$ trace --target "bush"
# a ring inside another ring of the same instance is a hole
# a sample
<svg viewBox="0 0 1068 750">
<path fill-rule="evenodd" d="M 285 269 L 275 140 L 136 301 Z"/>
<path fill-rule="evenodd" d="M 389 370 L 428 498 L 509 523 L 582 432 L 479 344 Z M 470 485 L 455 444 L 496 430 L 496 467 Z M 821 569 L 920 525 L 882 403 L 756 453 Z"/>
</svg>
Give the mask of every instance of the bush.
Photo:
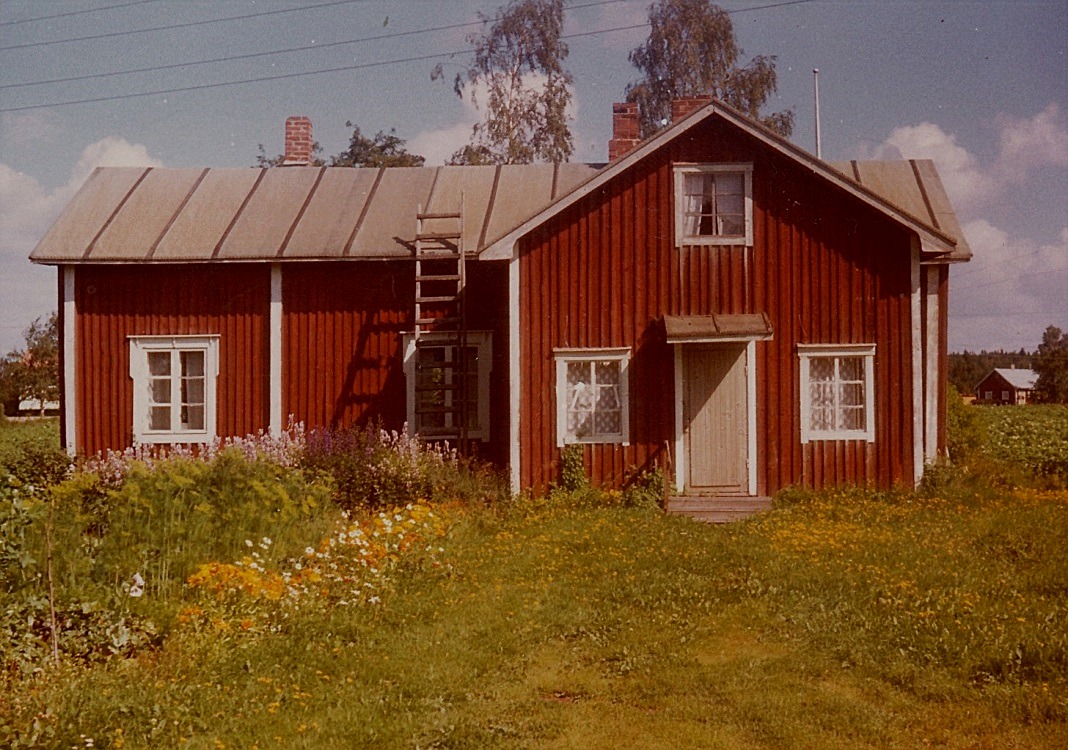
<svg viewBox="0 0 1068 750">
<path fill-rule="evenodd" d="M 955 465 L 961 467 L 968 466 L 981 456 L 987 440 L 986 428 L 976 408 L 966 403 L 954 386 L 949 386 L 947 401 L 947 447 L 950 460 Z"/>
<path fill-rule="evenodd" d="M 455 451 L 440 445 L 428 445 L 404 432 L 387 431 L 375 424 L 364 428 L 313 430 L 307 437 L 302 463 L 305 468 L 327 474 L 333 479 L 336 501 L 341 508 L 347 510 L 388 508 L 421 499 L 436 502 L 455 500 L 490 502 L 507 496 L 507 489 L 502 478 L 487 466 L 462 460 Z"/>
<path fill-rule="evenodd" d="M 0 435 L 0 474 L 10 473 L 25 485 L 48 486 L 61 480 L 67 473 L 71 463 L 70 459 L 60 446 L 56 420 L 42 420 L 24 424 L 12 424 L 4 426 Z"/>
<path fill-rule="evenodd" d="M 266 461 L 247 458 L 240 450 L 230 447 L 209 461 L 182 457 L 159 460 L 152 465 L 133 463 L 120 487 L 110 489 L 97 474 L 82 473 L 53 488 L 57 501 L 56 543 L 57 575 L 65 596 L 90 600 L 98 597 L 113 604 L 128 604 L 133 576 L 140 576 L 145 602 L 180 597 L 182 586 L 198 565 L 207 560 L 235 558 L 251 544 L 270 538 L 271 555 L 278 557 L 299 555 L 310 538 L 319 538 L 330 522 L 319 510 L 328 503 L 330 486 L 301 471 L 288 469 Z"/>
</svg>

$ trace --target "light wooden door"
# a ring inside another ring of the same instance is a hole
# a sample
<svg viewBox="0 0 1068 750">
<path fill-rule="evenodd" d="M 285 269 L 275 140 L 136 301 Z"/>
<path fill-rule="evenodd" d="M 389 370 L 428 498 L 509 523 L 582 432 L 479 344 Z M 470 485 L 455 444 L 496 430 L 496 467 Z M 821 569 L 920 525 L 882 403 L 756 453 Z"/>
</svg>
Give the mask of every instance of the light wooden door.
<svg viewBox="0 0 1068 750">
<path fill-rule="evenodd" d="M 694 494 L 722 494 L 731 495 L 748 494 L 748 419 L 745 345 L 683 346 L 683 409 L 687 458 L 687 492 Z"/>
</svg>

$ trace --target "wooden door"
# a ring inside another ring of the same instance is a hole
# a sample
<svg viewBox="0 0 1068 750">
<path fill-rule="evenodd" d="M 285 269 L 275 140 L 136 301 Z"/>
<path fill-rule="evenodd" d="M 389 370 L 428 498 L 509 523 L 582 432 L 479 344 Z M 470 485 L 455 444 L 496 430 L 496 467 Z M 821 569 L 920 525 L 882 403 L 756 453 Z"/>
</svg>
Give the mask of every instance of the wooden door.
<svg viewBox="0 0 1068 750">
<path fill-rule="evenodd" d="M 748 495 L 748 418 L 745 344 L 739 345 L 692 345 L 683 347 L 683 411 L 687 460 L 687 494 Z"/>
</svg>

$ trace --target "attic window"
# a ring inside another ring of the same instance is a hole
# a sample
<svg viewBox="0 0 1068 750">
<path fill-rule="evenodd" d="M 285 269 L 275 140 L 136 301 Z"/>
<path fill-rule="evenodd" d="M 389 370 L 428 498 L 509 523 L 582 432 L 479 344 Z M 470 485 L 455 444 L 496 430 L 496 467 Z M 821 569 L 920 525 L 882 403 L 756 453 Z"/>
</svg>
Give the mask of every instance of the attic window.
<svg viewBox="0 0 1068 750">
<path fill-rule="evenodd" d="M 710 164 L 676 165 L 675 170 L 675 229 L 676 245 L 752 245 L 752 164 Z"/>
<path fill-rule="evenodd" d="M 216 435 L 216 381 L 218 373 L 218 336 L 138 336 L 130 338 L 130 373 L 134 387 L 133 411 L 134 415 L 133 433 L 137 443 L 209 443 Z"/>
</svg>

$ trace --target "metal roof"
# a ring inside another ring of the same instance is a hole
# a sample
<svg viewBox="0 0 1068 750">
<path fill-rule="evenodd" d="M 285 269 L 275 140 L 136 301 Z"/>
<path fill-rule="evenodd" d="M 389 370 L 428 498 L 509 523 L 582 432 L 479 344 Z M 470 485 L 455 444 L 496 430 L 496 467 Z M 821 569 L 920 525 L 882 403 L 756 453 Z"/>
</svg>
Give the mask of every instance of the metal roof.
<svg viewBox="0 0 1068 750">
<path fill-rule="evenodd" d="M 970 260 L 972 253 L 933 162 L 928 159 L 911 159 L 904 161 L 866 161 L 828 162 L 829 165 L 903 211 L 956 240 L 956 246 L 947 258 L 956 261 Z"/>
<path fill-rule="evenodd" d="M 664 316 L 665 331 L 668 343 L 711 343 L 716 342 L 762 340 L 770 339 L 772 335 L 772 328 L 768 317 L 764 312 L 753 314 L 723 314 L 676 316 Z"/>
<path fill-rule="evenodd" d="M 97 168 L 30 255 L 36 263 L 182 262 L 265 260 L 389 259 L 411 257 L 416 212 L 449 213 L 464 209 L 464 247 L 489 259 L 510 258 L 518 238 L 660 146 L 712 115 L 719 116 L 918 232 L 925 255 L 940 261 L 966 260 L 972 255 L 932 162 L 926 160 L 828 163 L 818 159 L 715 100 L 663 130 L 608 166 L 585 164 L 371 168 L 312 167 L 252 168 Z"/>
<path fill-rule="evenodd" d="M 464 210 L 464 248 L 477 252 L 598 172 L 599 166 L 582 164 L 545 165 L 428 167 L 375 169 L 308 167 L 253 169 L 98 168 L 94 171 L 32 253 L 31 260 L 40 263 L 173 262 L 410 257 L 417 211 L 444 213 Z"/>
</svg>

